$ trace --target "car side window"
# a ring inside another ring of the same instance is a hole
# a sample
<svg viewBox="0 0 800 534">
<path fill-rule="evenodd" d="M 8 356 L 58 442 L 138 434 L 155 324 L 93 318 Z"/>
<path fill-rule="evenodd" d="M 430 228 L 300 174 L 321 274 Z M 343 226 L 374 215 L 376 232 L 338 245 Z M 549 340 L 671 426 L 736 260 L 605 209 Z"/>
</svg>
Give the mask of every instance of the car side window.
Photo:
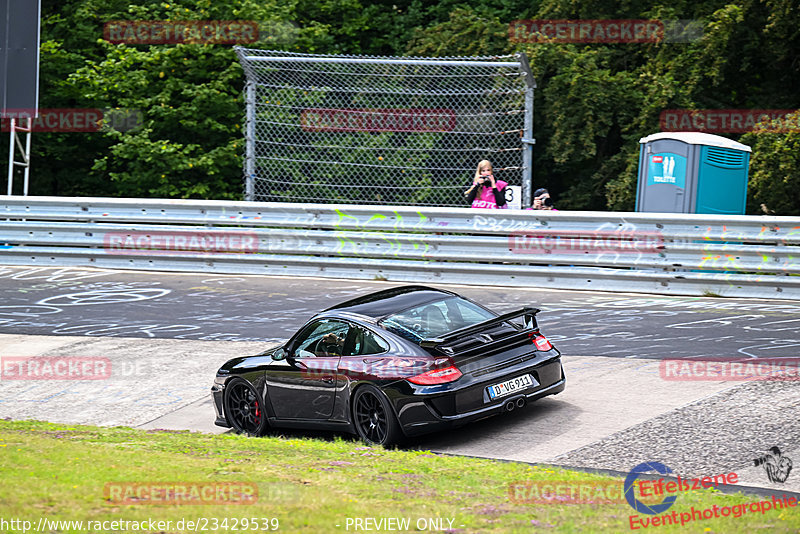
<svg viewBox="0 0 800 534">
<path fill-rule="evenodd" d="M 342 321 L 331 319 L 322 319 L 312 323 L 302 331 L 294 344 L 294 358 L 329 357 L 341 356 L 349 333 L 350 325 Z"/>
<path fill-rule="evenodd" d="M 359 326 L 354 325 L 351 327 L 352 339 L 352 346 L 348 346 L 347 355 L 357 356 L 360 355 L 372 355 L 385 353 L 389 350 L 389 346 L 387 342 L 380 337 L 369 330 Z"/>
</svg>

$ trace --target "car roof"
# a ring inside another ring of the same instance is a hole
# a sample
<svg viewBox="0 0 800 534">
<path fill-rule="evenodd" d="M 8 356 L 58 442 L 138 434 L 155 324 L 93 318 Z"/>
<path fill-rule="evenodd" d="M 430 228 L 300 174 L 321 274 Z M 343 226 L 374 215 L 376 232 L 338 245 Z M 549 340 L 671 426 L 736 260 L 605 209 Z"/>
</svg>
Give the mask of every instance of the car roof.
<svg viewBox="0 0 800 534">
<path fill-rule="evenodd" d="M 414 286 L 404 286 L 383 290 L 352 299 L 324 310 L 325 312 L 335 310 L 345 311 L 379 319 L 406 309 L 427 303 L 458 295 L 452 292 L 416 285 Z"/>
</svg>

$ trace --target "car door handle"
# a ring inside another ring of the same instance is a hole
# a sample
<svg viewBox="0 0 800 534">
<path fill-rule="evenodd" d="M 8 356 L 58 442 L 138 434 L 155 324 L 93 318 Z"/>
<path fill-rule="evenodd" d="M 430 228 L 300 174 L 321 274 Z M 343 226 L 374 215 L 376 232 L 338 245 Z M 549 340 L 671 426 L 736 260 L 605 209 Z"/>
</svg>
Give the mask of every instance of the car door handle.
<svg viewBox="0 0 800 534">
<path fill-rule="evenodd" d="M 321 379 L 321 381 L 326 383 L 331 384 L 334 382 L 334 377 L 330 376 L 323 376 Z"/>
</svg>

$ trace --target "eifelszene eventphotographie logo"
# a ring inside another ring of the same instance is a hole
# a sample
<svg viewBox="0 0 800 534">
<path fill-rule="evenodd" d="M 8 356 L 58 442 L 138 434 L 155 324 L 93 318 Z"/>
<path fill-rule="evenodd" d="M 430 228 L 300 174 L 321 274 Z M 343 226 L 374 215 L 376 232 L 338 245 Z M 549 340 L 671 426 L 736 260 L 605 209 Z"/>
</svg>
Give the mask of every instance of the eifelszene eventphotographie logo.
<svg viewBox="0 0 800 534">
<path fill-rule="evenodd" d="M 659 462 L 645 462 L 634 467 L 629 473 L 625 480 L 623 492 L 627 501 L 633 509 L 638 512 L 653 515 L 663 513 L 673 505 L 677 499 L 677 495 L 672 495 L 665 497 L 659 504 L 646 504 L 636 498 L 634 490 L 634 484 L 641 474 L 648 473 L 655 471 L 662 475 L 668 475 L 673 472 L 670 468 Z"/>
<path fill-rule="evenodd" d="M 762 465 L 770 482 L 774 482 L 784 483 L 787 479 L 792 469 L 793 465 L 792 460 L 787 457 L 783 456 L 780 450 L 777 446 L 773 446 L 765 455 L 754 459 L 754 465 L 757 467 Z"/>
<path fill-rule="evenodd" d="M 797 499 L 793 497 L 774 495 L 769 499 L 723 506 L 715 504 L 708 507 L 699 509 L 692 505 L 684 506 L 682 510 L 670 509 L 676 502 L 678 492 L 700 490 L 718 486 L 738 483 L 738 475 L 734 472 L 712 476 L 706 476 L 695 478 L 683 478 L 679 475 L 674 479 L 665 477 L 673 472 L 670 468 L 660 462 L 645 462 L 634 467 L 625 479 L 623 490 L 626 500 L 637 513 L 629 516 L 629 526 L 631 530 L 636 530 L 669 525 L 684 525 L 707 520 L 730 517 L 735 518 L 758 514 L 763 515 L 770 511 L 782 511 L 797 507 Z M 768 464 L 774 473 L 785 480 L 791 468 L 791 461 L 786 458 L 781 459 L 780 451 L 774 446 L 768 454 L 755 460 L 756 465 Z M 638 499 L 633 490 L 637 485 L 641 498 L 665 496 L 660 503 L 648 504 Z M 654 471 L 663 476 L 654 480 L 650 477 L 636 481 L 643 475 Z"/>
</svg>

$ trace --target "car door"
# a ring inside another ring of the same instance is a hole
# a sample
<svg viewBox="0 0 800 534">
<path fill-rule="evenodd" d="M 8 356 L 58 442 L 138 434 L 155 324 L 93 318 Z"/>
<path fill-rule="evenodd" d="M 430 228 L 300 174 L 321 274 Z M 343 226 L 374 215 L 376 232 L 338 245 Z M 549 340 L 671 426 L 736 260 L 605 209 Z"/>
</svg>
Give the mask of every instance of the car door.
<svg viewBox="0 0 800 534">
<path fill-rule="evenodd" d="M 311 322 L 298 333 L 286 346 L 287 355 L 284 359 L 274 360 L 268 365 L 266 372 L 267 394 L 275 415 L 279 419 L 314 420 L 324 420 L 331 417 L 333 411 L 336 383 L 336 374 L 343 347 L 350 333 L 349 323 L 334 319 L 319 319 Z"/>
</svg>

